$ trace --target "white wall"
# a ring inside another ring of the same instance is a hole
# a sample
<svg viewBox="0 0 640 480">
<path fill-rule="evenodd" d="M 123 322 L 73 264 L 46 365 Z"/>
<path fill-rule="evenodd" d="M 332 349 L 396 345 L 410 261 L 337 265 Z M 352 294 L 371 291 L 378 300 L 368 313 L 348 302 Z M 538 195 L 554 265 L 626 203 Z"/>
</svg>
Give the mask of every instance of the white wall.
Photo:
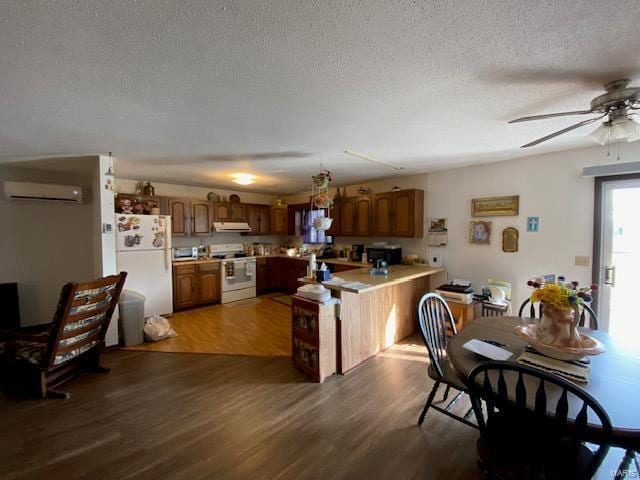
<svg viewBox="0 0 640 480">
<path fill-rule="evenodd" d="M 428 213 L 430 217 L 444 217 L 448 218 L 449 242 L 448 247 L 437 247 L 430 250 L 443 252 L 450 278 L 459 277 L 471 280 L 476 288 L 485 283 L 489 277 L 510 281 L 513 287 L 513 304 L 519 306 L 530 293 L 526 283 L 530 276 L 547 273 L 565 274 L 569 280 L 576 280 L 583 284 L 591 282 L 591 267 L 574 266 L 576 255 L 592 257 L 593 225 L 594 179 L 582 177 L 582 168 L 586 166 L 614 163 L 614 157 L 607 158 L 605 147 L 589 148 L 534 156 L 513 160 L 430 173 L 428 180 Z M 520 215 L 511 217 L 487 217 L 481 219 L 494 222 L 490 245 L 474 245 L 469 243 L 469 223 L 471 219 L 471 199 L 498 195 L 520 195 Z M 515 253 L 502 253 L 502 230 L 507 227 L 516 227 L 520 233 L 519 251 Z M 627 161 L 636 160 L 640 151 L 640 144 L 623 144 L 621 150 L 623 159 Z M 536 233 L 526 231 L 527 216 L 540 216 L 540 231 Z"/>
<path fill-rule="evenodd" d="M 21 322 L 23 326 L 47 323 L 52 320 L 62 285 L 72 281 L 86 281 L 94 278 L 92 188 L 90 176 L 4 166 L 0 168 L 0 186 L 5 180 L 72 185 L 80 185 L 83 190 L 83 204 L 75 205 L 38 202 L 11 202 L 4 200 L 4 191 L 0 200 L 0 282 L 18 282 L 20 300 Z"/>
<path fill-rule="evenodd" d="M 212 191 L 228 198 L 232 193 L 239 195 L 242 203 L 250 203 L 271 205 L 275 203 L 276 196 L 265 194 L 242 191 L 221 190 L 223 189 L 152 182 L 155 190 L 155 195 L 162 197 L 207 199 L 207 194 Z M 172 247 L 178 247 L 197 246 L 201 244 L 244 243 L 271 243 L 278 246 L 283 238 L 272 236 L 262 236 L 242 235 L 238 233 L 213 233 L 207 237 L 201 236 L 193 237 L 173 236 L 172 241 Z M 118 178 L 116 182 L 116 192 L 121 193 L 135 193 L 138 181 Z"/>
<path fill-rule="evenodd" d="M 94 274 L 95 278 L 117 274 L 115 233 L 114 224 L 114 193 L 106 187 L 109 181 L 113 182 L 114 178 L 105 174 L 113 168 L 113 158 L 106 156 L 99 156 L 94 159 L 95 166 L 92 178 L 95 201 L 94 202 L 92 227 L 94 238 Z M 107 346 L 117 345 L 119 341 L 119 330 L 118 326 L 119 312 L 116 308 L 106 333 L 105 342 Z M 112 232 L 103 232 L 103 224 L 112 224 Z"/>
</svg>

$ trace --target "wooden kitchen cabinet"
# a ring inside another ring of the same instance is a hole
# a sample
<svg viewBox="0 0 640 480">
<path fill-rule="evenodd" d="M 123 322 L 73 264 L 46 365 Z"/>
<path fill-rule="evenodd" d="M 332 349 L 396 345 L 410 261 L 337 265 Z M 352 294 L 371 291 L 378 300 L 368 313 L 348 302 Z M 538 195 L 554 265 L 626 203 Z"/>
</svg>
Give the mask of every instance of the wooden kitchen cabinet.
<svg viewBox="0 0 640 480">
<path fill-rule="evenodd" d="M 235 203 L 215 202 L 213 205 L 213 216 L 215 221 L 224 222 L 242 222 L 247 221 L 247 204 Z"/>
<path fill-rule="evenodd" d="M 370 235 L 371 231 L 371 217 L 372 213 L 371 202 L 371 198 L 367 196 L 356 197 L 355 207 L 356 213 L 356 230 L 355 234 L 359 236 Z"/>
<path fill-rule="evenodd" d="M 270 233 L 273 235 L 288 235 L 287 224 L 287 219 L 288 207 L 285 205 L 281 206 L 270 206 Z"/>
<path fill-rule="evenodd" d="M 423 237 L 424 233 L 424 191 L 415 189 L 392 192 L 392 206 L 391 204 L 392 226 L 391 235 L 398 237 Z"/>
<path fill-rule="evenodd" d="M 371 198 L 367 196 L 360 196 L 358 197 L 351 197 L 340 199 L 340 234 L 347 236 L 363 236 L 370 235 L 371 231 L 371 215 L 372 211 L 371 204 Z"/>
<path fill-rule="evenodd" d="M 219 301 L 221 297 L 220 272 L 220 265 L 219 261 L 214 263 L 203 263 L 198 265 L 198 304 L 211 303 Z"/>
<path fill-rule="evenodd" d="M 326 235 L 334 236 L 340 234 L 340 199 L 334 200 L 334 207 L 327 211 L 326 215 L 332 218 L 333 220 L 331 227 L 326 231 Z"/>
<path fill-rule="evenodd" d="M 372 235 L 377 236 L 392 236 L 392 202 L 393 192 L 377 193 L 373 197 L 373 210 Z"/>
<path fill-rule="evenodd" d="M 272 280 L 272 276 L 270 272 L 270 263 L 268 258 L 256 258 L 256 290 L 258 295 L 265 293 L 271 289 L 276 288 L 273 284 Z"/>
<path fill-rule="evenodd" d="M 267 205 L 247 205 L 247 221 L 251 229 L 250 235 L 266 235 L 270 234 L 270 207 Z"/>
<path fill-rule="evenodd" d="M 172 235 L 181 236 L 185 236 L 190 234 L 191 224 L 190 226 L 191 212 L 190 207 L 191 203 L 190 199 L 185 199 L 171 198 L 169 201 L 169 211 L 171 218 Z"/>
<path fill-rule="evenodd" d="M 185 265 L 183 266 L 173 266 L 173 273 L 174 309 L 179 309 L 194 306 L 197 302 L 198 297 L 197 278 L 197 269 L 196 265 Z"/>
<path fill-rule="evenodd" d="M 174 265 L 173 274 L 174 309 L 178 310 L 186 308 L 219 302 L 221 297 L 220 278 L 220 262 L 207 262 L 203 263 L 186 265 Z"/>
<path fill-rule="evenodd" d="M 350 235 L 355 235 L 355 218 L 356 214 L 355 207 L 355 198 L 342 198 L 339 203 L 340 207 L 339 217 L 340 219 L 340 231 L 341 235 L 349 236 Z"/>
<path fill-rule="evenodd" d="M 202 235 L 206 236 L 210 235 L 213 218 L 212 204 L 207 201 L 195 200 L 191 200 L 191 219 L 190 223 L 191 227 L 190 229 L 191 235 L 197 236 Z"/>
</svg>

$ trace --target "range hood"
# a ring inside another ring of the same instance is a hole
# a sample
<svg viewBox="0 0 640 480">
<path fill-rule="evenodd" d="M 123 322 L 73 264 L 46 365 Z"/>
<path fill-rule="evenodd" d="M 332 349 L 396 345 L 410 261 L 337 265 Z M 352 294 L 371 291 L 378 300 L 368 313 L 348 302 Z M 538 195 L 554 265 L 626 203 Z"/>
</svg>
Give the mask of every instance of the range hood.
<svg viewBox="0 0 640 480">
<path fill-rule="evenodd" d="M 241 233 L 243 232 L 250 233 L 251 229 L 248 223 L 244 222 L 213 222 L 213 228 L 215 232 L 228 232 Z"/>
</svg>

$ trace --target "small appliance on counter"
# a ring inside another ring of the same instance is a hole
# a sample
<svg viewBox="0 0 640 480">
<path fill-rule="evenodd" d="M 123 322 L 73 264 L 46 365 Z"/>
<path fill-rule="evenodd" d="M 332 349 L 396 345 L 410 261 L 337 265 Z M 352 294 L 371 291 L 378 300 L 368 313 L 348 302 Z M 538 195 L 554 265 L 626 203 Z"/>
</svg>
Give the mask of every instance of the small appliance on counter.
<svg viewBox="0 0 640 480">
<path fill-rule="evenodd" d="M 375 260 L 382 259 L 389 265 L 396 265 L 402 263 L 402 248 L 397 245 L 386 245 L 382 246 L 372 246 L 366 248 L 369 263 L 375 264 Z"/>
<path fill-rule="evenodd" d="M 387 262 L 384 260 L 380 258 L 373 260 L 372 264 L 373 266 L 370 270 L 370 274 L 373 275 L 388 275 L 388 269 Z"/>
<path fill-rule="evenodd" d="M 173 261 L 181 261 L 198 260 L 198 247 L 178 247 L 173 249 L 173 258 L 172 256 Z"/>
<path fill-rule="evenodd" d="M 363 257 L 363 255 L 365 252 L 365 246 L 362 244 L 354 244 L 351 249 L 350 254 L 349 256 L 351 261 L 357 262 L 361 262 Z"/>
<path fill-rule="evenodd" d="M 468 304 L 473 303 L 474 296 L 470 281 L 458 279 L 454 279 L 448 284 L 444 284 L 437 288 L 435 292 L 443 297 L 444 299 L 459 303 Z"/>
</svg>

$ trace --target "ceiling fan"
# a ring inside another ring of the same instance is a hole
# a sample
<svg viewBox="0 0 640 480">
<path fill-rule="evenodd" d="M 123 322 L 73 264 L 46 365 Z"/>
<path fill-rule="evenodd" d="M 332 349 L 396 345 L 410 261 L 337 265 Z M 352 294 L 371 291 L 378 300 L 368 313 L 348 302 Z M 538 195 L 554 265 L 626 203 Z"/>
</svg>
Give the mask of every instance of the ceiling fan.
<svg viewBox="0 0 640 480">
<path fill-rule="evenodd" d="M 534 146 L 580 127 L 596 122 L 606 117 L 608 118 L 589 136 L 595 141 L 603 145 L 616 140 L 625 139 L 629 142 L 640 140 L 640 124 L 631 118 L 637 115 L 632 111 L 640 109 L 640 87 L 629 87 L 630 79 L 621 79 L 604 84 L 605 93 L 596 97 L 591 101 L 589 110 L 582 110 L 520 117 L 507 123 L 514 123 L 558 117 L 577 115 L 598 115 L 580 122 L 521 146 L 522 149 Z"/>
</svg>

